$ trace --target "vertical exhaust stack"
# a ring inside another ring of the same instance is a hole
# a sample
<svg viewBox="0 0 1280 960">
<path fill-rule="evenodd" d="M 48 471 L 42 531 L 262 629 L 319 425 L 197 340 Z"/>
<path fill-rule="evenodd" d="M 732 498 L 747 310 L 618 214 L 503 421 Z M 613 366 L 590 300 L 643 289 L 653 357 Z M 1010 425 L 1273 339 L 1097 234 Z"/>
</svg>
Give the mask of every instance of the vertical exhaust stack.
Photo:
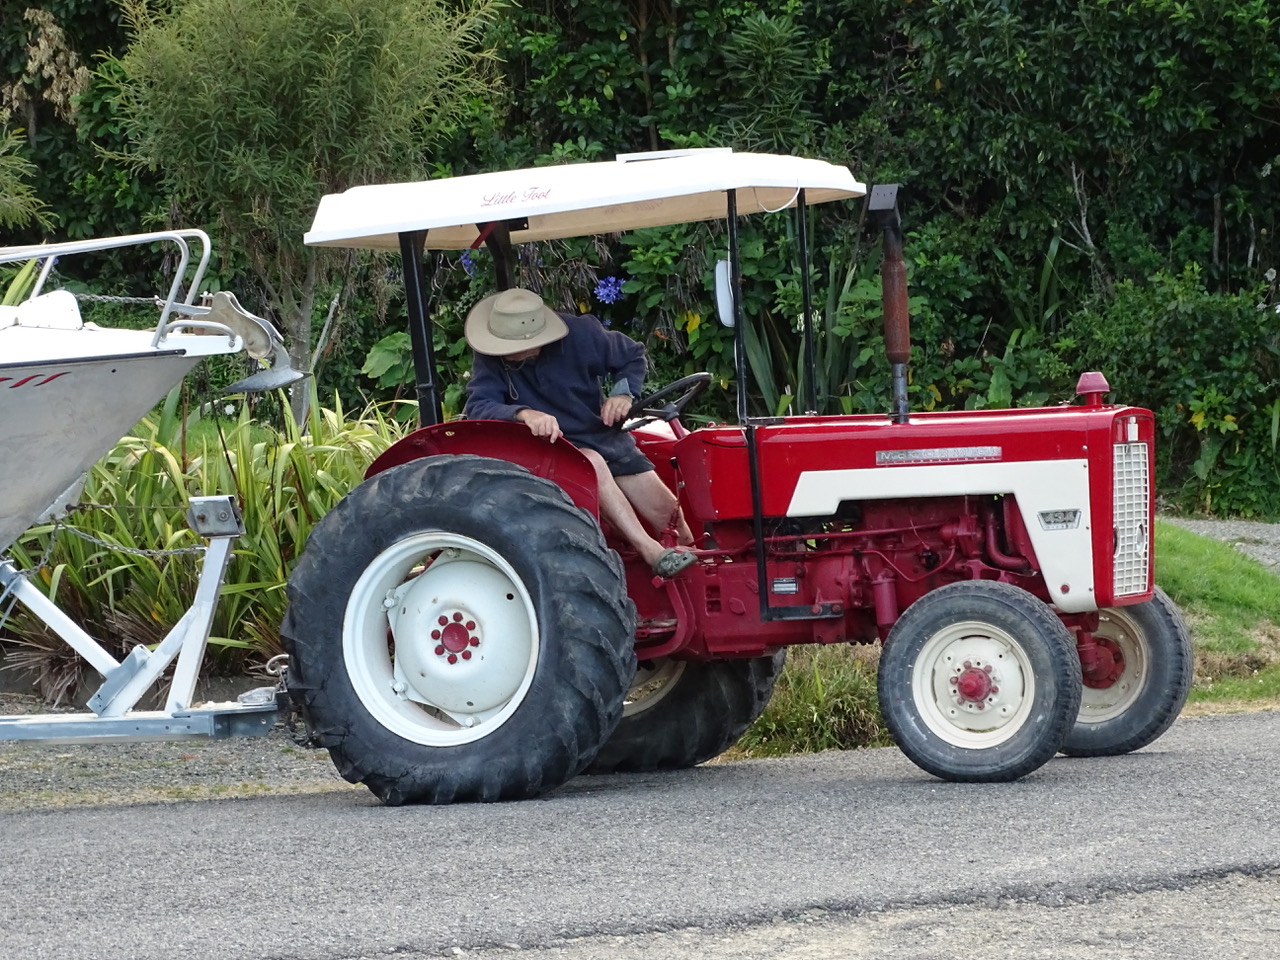
<svg viewBox="0 0 1280 960">
<path fill-rule="evenodd" d="M 900 218 L 897 206 L 899 184 L 873 185 L 869 196 L 868 207 L 883 232 L 882 295 L 886 352 L 891 366 L 893 389 L 891 418 L 896 423 L 907 423 L 909 419 L 907 392 L 907 366 L 910 355 L 910 338 L 907 285 Z"/>
</svg>

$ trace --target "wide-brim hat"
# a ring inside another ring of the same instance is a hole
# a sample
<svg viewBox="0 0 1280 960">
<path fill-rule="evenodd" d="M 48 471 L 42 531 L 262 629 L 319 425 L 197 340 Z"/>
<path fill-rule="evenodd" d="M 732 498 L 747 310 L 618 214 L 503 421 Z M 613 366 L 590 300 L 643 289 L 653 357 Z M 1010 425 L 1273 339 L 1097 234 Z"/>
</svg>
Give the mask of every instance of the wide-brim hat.
<svg viewBox="0 0 1280 960">
<path fill-rule="evenodd" d="M 543 346 L 565 337 L 568 332 L 567 324 L 556 312 L 547 307 L 541 297 L 531 291 L 520 288 L 513 288 L 490 296 L 480 301 L 468 314 L 464 329 L 465 338 L 474 351 L 481 354 L 500 357 Z"/>
</svg>

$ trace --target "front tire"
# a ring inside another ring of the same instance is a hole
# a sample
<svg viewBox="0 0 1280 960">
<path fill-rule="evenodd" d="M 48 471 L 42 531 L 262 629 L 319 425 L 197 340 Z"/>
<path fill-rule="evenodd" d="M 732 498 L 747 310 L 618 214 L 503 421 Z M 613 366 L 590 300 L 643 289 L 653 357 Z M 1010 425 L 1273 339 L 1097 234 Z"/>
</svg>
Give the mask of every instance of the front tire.
<svg viewBox="0 0 1280 960">
<path fill-rule="evenodd" d="M 685 661 L 662 658 L 641 663 L 626 698 L 622 721 L 587 769 L 590 774 L 686 769 L 719 755 L 735 743 L 767 706 L 777 677 L 785 661 L 785 649 L 770 656 L 706 662 Z"/>
<path fill-rule="evenodd" d="M 289 686 L 315 739 L 327 748 L 342 777 L 365 784 L 387 804 L 530 798 L 560 785 L 583 769 L 620 720 L 624 695 L 634 672 L 634 609 L 626 594 L 621 563 L 606 546 L 596 520 L 572 504 L 559 487 L 508 462 L 470 456 L 424 458 L 383 471 L 350 492 L 315 528 L 288 584 L 289 607 L 281 630 L 290 657 Z"/>
<path fill-rule="evenodd" d="M 1061 751 L 1077 757 L 1120 755 L 1148 745 L 1169 729 L 1184 705 L 1191 686 L 1194 654 L 1189 630 L 1178 608 L 1162 589 L 1156 588 L 1153 598 L 1145 603 L 1102 610 L 1095 637 L 1108 656 L 1105 666 L 1087 672 L 1079 716 Z"/>
<path fill-rule="evenodd" d="M 897 621 L 885 643 L 878 674 L 878 697 L 887 727 L 904 753 L 921 768 L 942 779 L 964 782 L 998 782 L 1015 780 L 1040 767 L 1057 753 L 1077 717 L 1081 693 L 1080 666 L 1071 634 L 1047 605 L 1021 589 L 999 582 L 966 580 L 934 590 L 912 604 Z"/>
</svg>

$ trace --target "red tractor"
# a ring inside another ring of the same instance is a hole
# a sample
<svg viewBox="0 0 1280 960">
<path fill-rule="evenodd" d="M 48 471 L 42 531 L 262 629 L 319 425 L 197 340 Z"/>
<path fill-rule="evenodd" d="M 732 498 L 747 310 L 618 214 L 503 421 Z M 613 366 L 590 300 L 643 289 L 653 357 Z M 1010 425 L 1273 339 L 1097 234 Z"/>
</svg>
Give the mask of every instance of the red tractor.
<svg viewBox="0 0 1280 960">
<path fill-rule="evenodd" d="M 950 781 L 1009 781 L 1035 770 L 1059 752 L 1080 756 L 1119 754 L 1146 746 L 1168 729 L 1186 699 L 1192 664 L 1188 631 L 1177 609 L 1152 581 L 1154 415 L 1146 409 L 1108 404 L 1101 374 L 1082 375 L 1077 406 L 915 414 L 906 405 L 907 297 L 894 187 L 874 187 L 866 201 L 884 230 L 884 320 L 895 393 L 889 415 L 748 417 L 737 220 L 795 208 L 801 260 L 807 267 L 806 206 L 867 195 L 846 169 L 819 161 L 718 151 L 695 151 L 348 190 L 323 200 L 307 239 L 312 244 L 401 250 L 424 424 L 372 464 L 365 479 L 316 527 L 288 586 L 288 686 L 315 742 L 328 748 L 341 773 L 392 804 L 533 797 L 580 773 L 684 768 L 724 752 L 764 709 L 789 645 L 883 642 L 877 686 L 885 721 L 903 752 L 924 770 Z M 706 373 L 686 378 L 636 402 L 628 428 L 674 492 L 698 541 L 697 562 L 672 579 L 658 579 L 600 523 L 593 467 L 573 445 L 536 439 L 520 423 L 442 421 L 421 272 L 424 249 L 490 248 L 500 289 L 514 285 L 514 244 L 713 218 L 727 219 L 728 258 L 717 271 L 722 320 L 736 326 L 739 423 L 686 430 L 679 414 L 709 383 Z M 807 269 L 803 270 L 806 353 L 813 357 Z"/>
</svg>

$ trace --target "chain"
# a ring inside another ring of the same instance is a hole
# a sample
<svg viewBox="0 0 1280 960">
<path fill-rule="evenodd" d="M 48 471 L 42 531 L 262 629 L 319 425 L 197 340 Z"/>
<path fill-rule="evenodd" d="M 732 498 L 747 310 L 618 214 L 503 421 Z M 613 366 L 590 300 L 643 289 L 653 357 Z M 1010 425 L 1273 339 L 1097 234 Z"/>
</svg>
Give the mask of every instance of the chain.
<svg viewBox="0 0 1280 960">
<path fill-rule="evenodd" d="M 64 530 L 88 542 L 108 548 L 113 551 L 135 556 L 143 556 L 156 557 L 204 553 L 206 549 L 204 545 L 160 550 L 129 547 L 95 537 L 74 527 L 59 524 L 55 529 Z"/>
<path fill-rule="evenodd" d="M 306 723 L 299 707 L 290 699 L 291 708 L 282 719 L 285 732 L 292 742 L 301 747 L 308 749 L 316 749 L 322 746 L 320 742 L 314 735 Z"/>
<path fill-rule="evenodd" d="M 85 541 L 125 554 L 137 556 L 168 556 L 205 553 L 208 548 L 204 545 L 159 550 L 129 547 L 115 542 L 103 540 L 72 526 L 66 525 L 60 517 L 53 523 L 50 540 L 50 550 L 58 532 L 65 531 Z M 122 505 L 113 505 L 90 503 L 79 503 L 69 507 L 68 512 L 85 512 L 96 510 L 142 511 L 144 508 Z"/>
<path fill-rule="evenodd" d="M 48 564 L 55 548 L 57 534 L 61 531 L 65 531 L 93 544 L 105 547 L 115 552 L 138 556 L 154 556 L 156 557 L 206 553 L 207 547 L 203 545 L 162 550 L 152 550 L 130 547 L 100 539 L 71 526 L 66 525 L 59 519 L 53 523 L 48 542 L 40 559 L 34 566 L 23 570 L 14 569 L 18 577 L 29 580 Z M 14 588 L 12 582 L 0 590 L 0 627 L 1 630 L 10 617 L 18 598 L 10 596 Z M 80 505 L 75 509 L 87 509 L 89 505 Z M 102 509 L 108 509 L 100 505 L 92 505 Z"/>
<path fill-rule="evenodd" d="M 17 596 L 9 597 L 14 588 L 14 581 L 11 581 L 0 593 L 0 618 L 0 630 L 2 630 L 9 619 L 17 602 Z M 18 570 L 13 568 L 18 577 L 29 580 L 49 563 L 54 549 L 55 538 L 51 536 L 42 556 L 35 566 L 26 570 Z M 4 606 L 6 599 L 8 599 L 8 606 Z"/>
</svg>

